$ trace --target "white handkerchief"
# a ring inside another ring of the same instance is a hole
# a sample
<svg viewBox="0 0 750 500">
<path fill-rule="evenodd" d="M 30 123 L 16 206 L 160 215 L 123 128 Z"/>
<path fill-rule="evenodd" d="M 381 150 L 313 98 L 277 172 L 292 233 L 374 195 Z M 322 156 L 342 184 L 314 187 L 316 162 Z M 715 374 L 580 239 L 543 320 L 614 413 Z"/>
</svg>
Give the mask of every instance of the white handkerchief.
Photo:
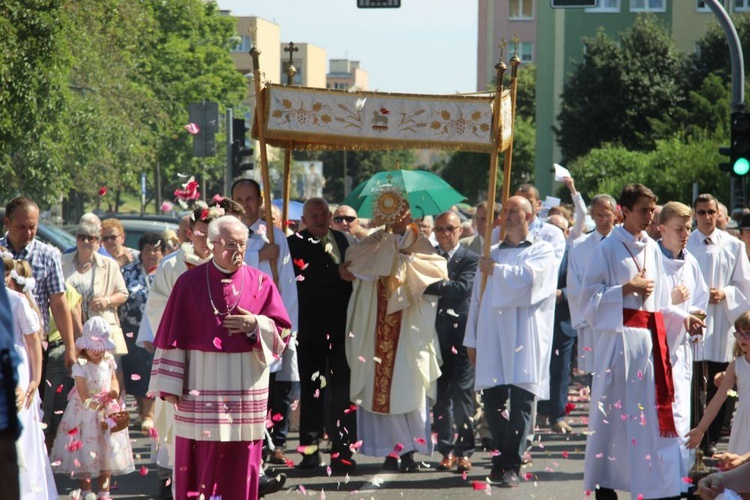
<svg viewBox="0 0 750 500">
<path fill-rule="evenodd" d="M 560 182 L 563 178 L 568 177 L 572 177 L 568 169 L 556 163 L 553 164 L 555 171 L 555 181 Z"/>
<path fill-rule="evenodd" d="M 561 199 L 556 197 L 547 196 L 543 203 L 543 208 L 547 210 L 551 209 L 552 207 L 559 206 L 561 202 Z"/>
</svg>

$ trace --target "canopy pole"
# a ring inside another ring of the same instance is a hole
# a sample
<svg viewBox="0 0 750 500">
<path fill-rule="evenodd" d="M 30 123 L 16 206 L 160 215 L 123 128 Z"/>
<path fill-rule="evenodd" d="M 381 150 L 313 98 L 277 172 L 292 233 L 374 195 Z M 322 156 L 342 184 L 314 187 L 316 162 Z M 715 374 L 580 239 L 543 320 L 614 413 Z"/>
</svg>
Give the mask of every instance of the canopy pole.
<svg viewBox="0 0 750 500">
<path fill-rule="evenodd" d="M 258 139 L 260 147 L 261 159 L 261 165 L 263 185 L 263 194 L 266 217 L 267 237 L 270 245 L 275 245 L 275 240 L 274 229 L 271 206 L 272 202 L 272 196 L 270 186 L 270 179 L 268 169 L 268 161 L 264 128 L 265 110 L 265 104 L 264 97 L 261 93 L 261 75 L 259 63 L 260 50 L 257 47 L 255 41 L 255 29 L 254 25 L 250 30 L 251 34 L 252 47 L 249 52 L 253 61 L 253 67 L 254 83 L 256 98 L 256 108 L 255 113 L 258 126 Z M 278 285 L 278 273 L 276 265 L 276 259 L 270 259 L 269 262 L 272 272 L 274 282 Z"/>
<path fill-rule="evenodd" d="M 293 141 L 291 141 L 289 147 L 284 149 L 283 195 L 282 193 L 282 228 L 285 233 L 288 226 L 289 216 L 289 208 L 291 185 L 291 152 L 293 148 Z M 286 84 L 290 87 L 293 83 L 293 79 L 296 73 L 296 69 L 293 63 L 293 53 L 299 51 L 293 42 L 289 42 L 288 46 L 284 48 L 284 51 L 289 53 L 289 60 L 286 70 L 287 80 Z"/>
<path fill-rule="evenodd" d="M 503 85 L 503 78 L 507 67 L 503 59 L 503 52 L 507 44 L 503 36 L 498 46 L 500 49 L 500 61 L 495 65 L 496 73 L 496 87 L 493 104 L 492 127 L 492 148 L 490 156 L 489 175 L 489 183 L 487 197 L 487 223 L 485 229 L 483 251 L 483 257 L 488 258 L 490 253 L 491 241 L 493 227 L 496 193 L 498 160 L 501 134 L 501 112 Z M 482 276 L 480 300 L 483 295 L 486 285 L 487 279 L 487 275 L 483 273 Z"/>
<path fill-rule="evenodd" d="M 514 54 L 510 60 L 511 66 L 511 83 L 510 87 L 511 107 L 511 141 L 504 153 L 504 177 L 502 195 L 502 202 L 504 205 L 510 196 L 511 178 L 514 130 L 515 122 L 516 101 L 517 89 L 517 80 L 518 68 L 521 62 L 517 50 L 519 40 L 516 34 L 513 39 L 514 47 Z M 504 239 L 505 233 L 504 225 L 501 229 L 501 239 Z M 501 137 L 498 137 L 498 142 L 501 142 Z"/>
</svg>

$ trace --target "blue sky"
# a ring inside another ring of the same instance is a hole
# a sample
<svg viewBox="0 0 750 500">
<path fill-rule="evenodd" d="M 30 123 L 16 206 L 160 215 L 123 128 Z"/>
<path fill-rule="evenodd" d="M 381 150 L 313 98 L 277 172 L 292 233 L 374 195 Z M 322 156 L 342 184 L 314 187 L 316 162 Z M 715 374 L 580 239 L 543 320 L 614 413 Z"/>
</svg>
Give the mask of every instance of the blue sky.
<svg viewBox="0 0 750 500">
<path fill-rule="evenodd" d="M 310 43 L 326 49 L 328 59 L 346 58 L 360 61 L 362 69 L 369 73 L 370 90 L 413 93 L 444 94 L 475 91 L 476 82 L 477 0 L 401 0 L 402 6 L 397 9 L 358 9 L 354 0 L 217 0 L 220 8 L 230 10 L 237 16 L 258 16 L 281 25 L 281 42 Z"/>
</svg>

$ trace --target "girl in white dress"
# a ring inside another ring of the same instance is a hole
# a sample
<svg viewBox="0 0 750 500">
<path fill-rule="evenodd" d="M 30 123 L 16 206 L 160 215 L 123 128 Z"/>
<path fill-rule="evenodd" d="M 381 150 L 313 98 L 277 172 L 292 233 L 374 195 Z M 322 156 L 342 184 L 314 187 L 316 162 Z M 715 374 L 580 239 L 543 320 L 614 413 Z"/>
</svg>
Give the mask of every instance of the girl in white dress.
<svg viewBox="0 0 750 500">
<path fill-rule="evenodd" d="M 115 424 L 108 416 L 120 410 L 119 397 L 119 386 L 115 373 L 116 366 L 111 352 L 116 346 L 110 339 L 108 322 L 100 317 L 92 317 L 84 324 L 82 336 L 76 340 L 76 346 L 79 350 L 79 362 L 73 365 L 72 374 L 75 380 L 75 387 L 68 396 L 68 403 L 61 421 L 51 456 L 57 472 L 64 472 L 80 480 L 80 498 L 86 498 L 92 491 L 92 479 L 98 477 L 98 498 L 109 498 L 110 476 L 131 473 L 134 469 L 132 450 L 127 429 L 116 432 L 110 431 Z"/>
<path fill-rule="evenodd" d="M 736 384 L 739 399 L 732 423 L 728 451 L 735 454 L 742 455 L 750 452 L 750 311 L 745 311 L 735 322 L 735 332 L 734 359 L 728 366 L 720 386 L 715 395 L 707 406 L 703 417 L 697 427 L 687 435 L 688 439 L 687 448 L 694 448 L 699 445 L 704 433 L 725 401 L 728 394 Z"/>
<path fill-rule="evenodd" d="M 35 284 L 28 262 L 13 261 L 10 253 L 3 249 L 2 256 L 6 268 L 5 279 L 12 312 L 14 336 L 14 345 L 21 362 L 18 367 L 18 379 L 23 398 L 18 415 L 23 428 L 17 444 L 21 500 L 38 500 L 57 499 L 57 492 L 45 444 L 44 435 L 41 425 L 42 419 L 41 400 L 37 390 L 42 376 L 42 350 L 40 337 L 41 323 L 37 308 L 31 295 Z"/>
</svg>

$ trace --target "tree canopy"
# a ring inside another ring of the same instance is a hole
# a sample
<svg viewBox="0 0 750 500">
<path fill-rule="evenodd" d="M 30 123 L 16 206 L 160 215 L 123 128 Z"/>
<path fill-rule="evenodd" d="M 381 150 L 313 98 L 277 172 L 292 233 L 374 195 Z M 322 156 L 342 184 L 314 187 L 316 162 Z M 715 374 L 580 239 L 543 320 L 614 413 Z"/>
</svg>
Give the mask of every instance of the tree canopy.
<svg viewBox="0 0 750 500">
<path fill-rule="evenodd" d="M 139 174 L 161 165 L 163 179 L 174 179 L 174 184 L 165 183 L 165 191 L 173 190 L 177 171 L 200 171 L 209 179 L 218 177 L 223 156 L 199 164 L 191 155 L 191 138 L 182 127 L 188 122 L 187 103 L 206 100 L 218 102 L 222 109 L 236 104 L 246 95 L 247 83 L 235 69 L 229 51 L 235 31 L 235 19 L 221 15 L 215 1 L 189 0 L 143 0 L 139 2 L 121 2 L 114 0 L 6 0 L 0 7 L 0 170 L 7 182 L 0 184 L 0 196 L 6 198 L 23 193 L 43 203 L 56 201 L 70 192 L 92 197 L 105 184 L 110 190 L 137 189 Z"/>
</svg>

